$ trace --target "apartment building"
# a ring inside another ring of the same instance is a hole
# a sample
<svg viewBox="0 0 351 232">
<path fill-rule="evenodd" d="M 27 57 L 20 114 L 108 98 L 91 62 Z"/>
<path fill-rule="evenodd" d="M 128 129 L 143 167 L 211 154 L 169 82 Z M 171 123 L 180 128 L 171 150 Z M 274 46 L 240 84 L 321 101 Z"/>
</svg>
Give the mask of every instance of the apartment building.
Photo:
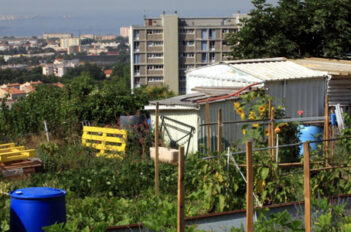
<svg viewBox="0 0 351 232">
<path fill-rule="evenodd" d="M 132 89 L 145 85 L 156 85 L 163 84 L 169 86 L 170 89 L 176 93 L 185 93 L 186 87 L 186 70 L 225 60 L 231 48 L 225 42 L 225 37 L 228 32 L 236 32 L 241 28 L 240 19 L 248 16 L 244 14 L 234 14 L 233 16 L 225 18 L 181 18 L 176 14 L 162 14 L 160 18 L 144 18 L 144 25 L 130 27 L 130 34 L 129 39 L 131 58 L 131 85 Z"/>
</svg>

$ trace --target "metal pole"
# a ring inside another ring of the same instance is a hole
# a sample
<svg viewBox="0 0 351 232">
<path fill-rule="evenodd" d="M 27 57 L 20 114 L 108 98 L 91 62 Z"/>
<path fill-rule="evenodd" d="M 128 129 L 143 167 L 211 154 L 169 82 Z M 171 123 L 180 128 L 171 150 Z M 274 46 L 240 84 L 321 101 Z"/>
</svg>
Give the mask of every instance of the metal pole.
<svg viewBox="0 0 351 232">
<path fill-rule="evenodd" d="M 44 120 L 44 125 L 47 139 L 48 142 L 50 142 L 49 133 L 46 120 Z"/>
</svg>

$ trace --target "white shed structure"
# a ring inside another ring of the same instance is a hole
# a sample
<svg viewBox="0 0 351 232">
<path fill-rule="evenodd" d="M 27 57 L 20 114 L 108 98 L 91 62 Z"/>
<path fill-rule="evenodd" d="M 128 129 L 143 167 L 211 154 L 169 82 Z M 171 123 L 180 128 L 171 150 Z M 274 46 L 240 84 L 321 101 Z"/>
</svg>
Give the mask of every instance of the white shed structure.
<svg viewBox="0 0 351 232">
<path fill-rule="evenodd" d="M 268 93 L 274 97 L 274 104 L 285 105 L 287 117 L 298 117 L 297 111 L 301 110 L 305 111 L 304 116 L 323 116 L 324 112 L 324 103 L 327 90 L 327 84 L 329 76 L 327 72 L 313 70 L 283 58 L 270 58 L 268 59 L 257 59 L 247 60 L 227 61 L 223 63 L 202 67 L 188 71 L 186 75 L 186 85 L 187 93 L 195 92 L 195 89 L 199 87 L 243 87 L 250 84 L 259 83 L 257 86 L 264 86 L 268 91 Z"/>
</svg>

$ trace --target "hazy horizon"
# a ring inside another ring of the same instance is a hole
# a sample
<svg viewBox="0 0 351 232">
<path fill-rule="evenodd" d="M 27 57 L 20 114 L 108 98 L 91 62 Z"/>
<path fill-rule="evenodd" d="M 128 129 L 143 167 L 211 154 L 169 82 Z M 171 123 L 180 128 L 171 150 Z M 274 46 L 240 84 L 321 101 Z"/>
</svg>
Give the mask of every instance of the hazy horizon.
<svg viewBox="0 0 351 232">
<path fill-rule="evenodd" d="M 0 36 L 37 36 L 46 33 L 56 33 L 71 32 L 76 35 L 88 33 L 99 34 L 111 34 L 118 35 L 120 26 L 140 25 L 143 24 L 143 17 L 159 17 L 164 10 L 167 13 L 173 13 L 177 10 L 179 17 L 227 17 L 239 11 L 242 13 L 248 13 L 253 7 L 250 1 L 246 0 L 225 0 L 209 1 L 204 4 L 205 1 L 195 0 L 190 1 L 180 0 L 151 0 L 147 1 L 143 0 L 135 0 L 132 2 L 124 0 L 102 0 L 98 1 L 86 0 L 63 0 L 59 1 L 49 0 L 0 0 L 0 17 L 16 16 L 18 19 L 12 20 L 4 18 L 0 21 Z M 278 0 L 270 0 L 269 3 L 276 3 Z"/>
</svg>

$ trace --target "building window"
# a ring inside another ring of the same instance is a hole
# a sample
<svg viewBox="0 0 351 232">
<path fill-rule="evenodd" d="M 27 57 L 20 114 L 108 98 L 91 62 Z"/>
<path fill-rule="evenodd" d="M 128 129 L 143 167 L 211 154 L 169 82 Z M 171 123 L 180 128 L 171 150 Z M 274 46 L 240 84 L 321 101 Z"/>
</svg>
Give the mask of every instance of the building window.
<svg viewBox="0 0 351 232">
<path fill-rule="evenodd" d="M 209 29 L 209 39 L 215 39 L 216 35 L 215 33 L 215 29 Z"/>
<path fill-rule="evenodd" d="M 163 31 L 161 30 L 154 30 L 153 33 L 156 34 L 162 34 Z"/>
<path fill-rule="evenodd" d="M 194 46 L 195 42 L 194 44 L 194 41 L 187 41 L 186 44 L 188 46 Z"/>
<path fill-rule="evenodd" d="M 140 87 L 140 78 L 135 78 L 134 81 L 134 86 L 136 87 Z"/>
<path fill-rule="evenodd" d="M 139 30 L 134 30 L 134 38 L 135 40 L 139 40 L 140 36 L 140 34 Z"/>
<path fill-rule="evenodd" d="M 139 44 L 140 46 L 139 42 L 134 42 L 134 49 L 135 51 L 139 51 Z"/>
<path fill-rule="evenodd" d="M 210 53 L 209 56 L 210 62 L 215 62 L 215 53 Z"/>
<path fill-rule="evenodd" d="M 207 49 L 207 41 L 202 41 L 201 44 L 201 49 L 202 51 L 206 51 Z"/>
<path fill-rule="evenodd" d="M 140 74 L 140 66 L 134 66 L 134 72 L 135 76 L 139 76 Z"/>
<path fill-rule="evenodd" d="M 147 68 L 149 70 L 162 70 L 163 69 L 163 65 L 148 65 Z"/>
<path fill-rule="evenodd" d="M 147 57 L 151 59 L 158 58 L 162 58 L 163 56 L 163 54 L 161 53 L 149 53 L 148 52 Z"/>
<path fill-rule="evenodd" d="M 147 34 L 150 35 L 152 34 L 152 30 L 147 30 Z"/>
<path fill-rule="evenodd" d="M 210 47 L 209 45 L 210 49 L 211 50 L 215 50 L 215 41 L 210 41 Z"/>
<path fill-rule="evenodd" d="M 207 39 L 208 38 L 207 35 L 207 29 L 202 29 L 201 32 L 201 38 L 203 39 Z"/>
<path fill-rule="evenodd" d="M 207 53 L 202 53 L 201 59 L 202 63 L 207 63 L 208 59 Z"/>
<path fill-rule="evenodd" d="M 194 34 L 195 30 L 194 32 L 194 29 L 180 29 L 179 33 L 182 34 Z"/>
<path fill-rule="evenodd" d="M 183 57 L 188 58 L 193 58 L 194 57 L 194 53 L 183 53 Z"/>
<path fill-rule="evenodd" d="M 224 29 L 223 28 L 222 33 L 227 34 L 225 33 L 229 33 L 229 29 Z"/>
<path fill-rule="evenodd" d="M 159 77 L 148 77 L 148 82 L 162 82 L 163 81 L 163 77 L 161 76 L 157 76 Z"/>
<path fill-rule="evenodd" d="M 134 63 L 137 64 L 140 62 L 140 55 L 138 54 L 134 54 Z"/>
<path fill-rule="evenodd" d="M 184 76 L 180 76 L 179 80 L 182 81 L 186 81 L 186 77 Z"/>
<path fill-rule="evenodd" d="M 187 70 L 195 68 L 194 67 L 194 65 L 192 64 L 190 65 L 185 65 L 185 67 Z"/>
<path fill-rule="evenodd" d="M 148 41 L 147 44 L 148 47 L 158 46 L 162 46 L 163 44 L 163 42 L 161 41 Z"/>
</svg>

